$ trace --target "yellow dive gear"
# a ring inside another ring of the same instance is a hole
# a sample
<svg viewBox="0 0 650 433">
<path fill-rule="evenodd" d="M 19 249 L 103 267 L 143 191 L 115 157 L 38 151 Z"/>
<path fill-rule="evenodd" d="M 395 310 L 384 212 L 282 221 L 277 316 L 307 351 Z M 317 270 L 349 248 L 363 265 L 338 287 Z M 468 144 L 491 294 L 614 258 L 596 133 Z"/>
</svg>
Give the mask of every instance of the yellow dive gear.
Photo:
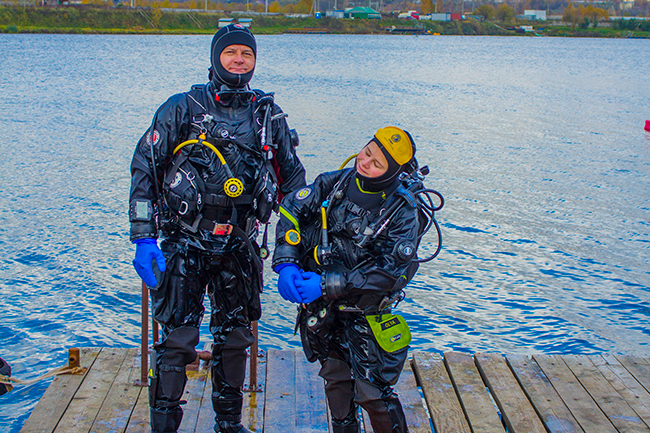
<svg viewBox="0 0 650 433">
<path fill-rule="evenodd" d="M 237 197 L 241 195 L 244 189 L 243 183 L 237 178 L 231 177 L 225 182 L 224 186 L 224 190 L 227 195 L 232 198 Z"/>
<path fill-rule="evenodd" d="M 215 153 L 222 164 L 229 178 L 224 185 L 224 191 L 228 196 L 233 198 L 241 195 L 244 190 L 243 183 L 233 175 L 220 151 L 211 143 L 205 140 L 206 136 L 204 133 L 199 135 L 198 139 L 187 140 L 174 147 L 173 154 L 175 154 L 187 145 L 196 144 L 204 145 L 210 149 Z"/>
<path fill-rule="evenodd" d="M 399 128 L 390 126 L 379 129 L 374 136 L 377 140 L 392 157 L 399 166 L 403 165 L 409 162 L 413 157 L 413 145 L 407 133 Z"/>
<path fill-rule="evenodd" d="M 300 235 L 297 230 L 291 229 L 292 230 L 288 230 L 285 234 L 285 241 L 290 245 L 294 246 L 299 244 L 301 239 Z"/>
<path fill-rule="evenodd" d="M 402 316 L 391 314 L 385 314 L 381 315 L 373 315 L 365 316 L 368 322 L 378 343 L 382 349 L 388 352 L 394 352 L 408 346 L 411 340 L 411 333 L 407 323 Z"/>
<path fill-rule="evenodd" d="M 343 162 L 339 168 L 339 170 L 341 170 L 347 165 L 349 161 L 358 156 L 358 153 L 357 153 L 350 156 Z"/>
</svg>

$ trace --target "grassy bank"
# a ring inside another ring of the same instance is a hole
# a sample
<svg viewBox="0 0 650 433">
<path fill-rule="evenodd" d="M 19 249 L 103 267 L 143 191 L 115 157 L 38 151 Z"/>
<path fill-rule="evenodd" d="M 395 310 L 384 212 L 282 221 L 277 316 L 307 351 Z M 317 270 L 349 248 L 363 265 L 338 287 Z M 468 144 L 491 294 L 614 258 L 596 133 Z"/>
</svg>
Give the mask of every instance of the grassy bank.
<svg viewBox="0 0 650 433">
<path fill-rule="evenodd" d="M 0 7 L 0 31 L 5 32 L 38 33 L 120 33 L 213 34 L 218 27 L 218 20 L 229 15 L 219 13 L 191 12 L 169 12 L 158 9 L 105 8 L 86 6 L 70 6 L 66 7 Z M 369 20 L 356 20 L 325 18 L 293 18 L 278 16 L 253 16 L 253 29 L 255 34 L 278 34 L 292 32 L 308 32 L 319 31 L 335 34 L 377 34 L 386 33 L 387 28 L 415 27 L 413 23 L 395 19 Z M 508 34 L 513 33 L 485 23 L 438 23 L 422 21 L 416 24 L 433 33 L 448 34 Z"/>
<path fill-rule="evenodd" d="M 218 27 L 218 20 L 229 15 L 221 13 L 189 12 L 170 12 L 154 8 L 143 8 L 133 9 L 125 7 L 108 8 L 92 6 L 40 7 L 0 6 L 0 33 L 89 33 L 112 34 L 213 34 Z M 253 29 L 255 34 L 277 34 L 295 32 L 321 32 L 335 34 L 385 34 L 392 28 L 396 34 L 402 28 L 411 28 L 418 27 L 429 34 L 452 35 L 521 35 L 512 30 L 507 30 L 503 24 L 499 25 L 470 19 L 465 21 L 443 22 L 422 21 L 416 22 L 393 19 L 371 20 L 356 20 L 325 18 L 293 18 L 278 16 L 253 16 Z M 649 37 L 649 32 L 632 32 L 602 28 L 573 30 L 569 27 L 549 26 L 535 31 L 536 35 L 592 37 Z"/>
</svg>

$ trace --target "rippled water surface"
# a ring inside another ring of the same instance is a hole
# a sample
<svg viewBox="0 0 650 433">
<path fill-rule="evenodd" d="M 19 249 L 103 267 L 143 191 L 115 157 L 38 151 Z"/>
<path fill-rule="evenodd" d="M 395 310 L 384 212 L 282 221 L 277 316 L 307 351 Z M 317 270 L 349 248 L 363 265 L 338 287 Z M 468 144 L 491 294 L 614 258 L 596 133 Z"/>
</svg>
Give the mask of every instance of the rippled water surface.
<svg viewBox="0 0 650 433">
<path fill-rule="evenodd" d="M 650 306 L 650 133 L 642 131 L 645 119 L 650 119 L 649 40 L 460 37 L 282 35 L 258 37 L 259 55 L 253 86 L 276 92 L 276 98 L 301 136 L 299 152 L 311 181 L 319 172 L 335 169 L 379 128 L 393 123 L 411 131 L 418 146 L 419 161 L 432 169 L 426 183 L 446 196 L 446 206 L 437 214 L 445 244 L 439 258 L 422 266 L 399 309 L 412 326 L 414 350 L 567 354 L 618 353 L 648 355 Z M 156 108 L 172 94 L 206 80 L 210 36 L 139 36 L 9 35 L 0 35 L 0 297 L 0 356 L 10 362 L 17 378 L 29 379 L 66 363 L 68 347 L 79 346 L 136 347 L 140 337 L 140 284 L 130 263 L 135 250 L 128 240 L 127 205 L 130 161 L 136 141 L 147 127 Z M 283 302 L 274 287 L 275 279 L 268 264 L 259 342 L 262 348 L 299 348 L 299 340 L 292 333 L 295 308 Z M 18 431 L 51 381 L 43 381 L 0 397 L 0 431 Z M 202 328 L 202 342 L 211 339 L 206 327 Z"/>
</svg>

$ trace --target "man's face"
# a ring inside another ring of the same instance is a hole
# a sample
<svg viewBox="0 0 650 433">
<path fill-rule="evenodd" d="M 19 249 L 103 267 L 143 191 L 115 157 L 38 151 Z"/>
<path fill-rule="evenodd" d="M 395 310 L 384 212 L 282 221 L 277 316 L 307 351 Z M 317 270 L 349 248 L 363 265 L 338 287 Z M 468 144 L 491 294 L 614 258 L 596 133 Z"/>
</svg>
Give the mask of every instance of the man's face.
<svg viewBox="0 0 650 433">
<path fill-rule="evenodd" d="M 256 59 L 253 50 L 246 45 L 234 44 L 226 47 L 220 54 L 220 61 L 225 70 L 234 74 L 244 74 L 250 72 L 255 66 Z"/>
</svg>

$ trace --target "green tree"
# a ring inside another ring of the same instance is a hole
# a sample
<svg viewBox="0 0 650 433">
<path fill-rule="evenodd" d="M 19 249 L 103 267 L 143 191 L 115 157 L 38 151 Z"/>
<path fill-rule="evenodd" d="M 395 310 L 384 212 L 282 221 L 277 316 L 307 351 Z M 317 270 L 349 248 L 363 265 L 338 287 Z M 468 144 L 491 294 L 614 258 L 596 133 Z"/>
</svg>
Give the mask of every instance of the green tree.
<svg viewBox="0 0 650 433">
<path fill-rule="evenodd" d="M 276 13 L 280 12 L 281 8 L 280 4 L 278 0 L 276 0 L 269 4 L 268 11 L 272 13 Z"/>
<path fill-rule="evenodd" d="M 496 19 L 502 22 L 510 22 L 515 16 L 515 12 L 513 8 L 504 3 L 496 10 Z"/>
<path fill-rule="evenodd" d="M 477 19 L 475 18 L 470 18 L 467 22 L 467 26 L 471 29 L 471 33 L 467 32 L 464 31 L 464 34 L 468 34 L 479 35 L 483 33 L 482 30 L 481 25 Z"/>
<path fill-rule="evenodd" d="M 609 15 L 607 11 L 601 8 L 595 7 L 590 4 L 585 9 L 585 16 L 590 18 L 589 20 L 595 29 L 598 25 L 598 19 L 608 19 Z"/>
<path fill-rule="evenodd" d="M 433 12 L 433 8 L 434 8 L 432 0 L 421 0 L 421 13 L 425 15 Z"/>
<path fill-rule="evenodd" d="M 162 13 L 161 9 L 159 5 L 155 5 L 153 8 L 152 15 L 152 20 L 155 25 L 155 27 L 159 27 L 160 21 L 162 17 Z"/>
<path fill-rule="evenodd" d="M 295 13 L 306 14 L 310 13 L 312 6 L 312 1 L 314 0 L 301 0 L 296 4 L 295 9 Z"/>
<path fill-rule="evenodd" d="M 581 10 L 574 7 L 572 3 L 569 4 L 565 9 L 563 16 L 563 21 L 571 25 L 572 30 L 575 30 L 576 25 L 582 20 L 583 16 Z"/>
<path fill-rule="evenodd" d="M 487 4 L 483 4 L 474 10 L 473 14 L 478 16 L 482 16 L 486 20 L 490 20 L 494 18 L 496 12 L 493 6 Z"/>
</svg>

